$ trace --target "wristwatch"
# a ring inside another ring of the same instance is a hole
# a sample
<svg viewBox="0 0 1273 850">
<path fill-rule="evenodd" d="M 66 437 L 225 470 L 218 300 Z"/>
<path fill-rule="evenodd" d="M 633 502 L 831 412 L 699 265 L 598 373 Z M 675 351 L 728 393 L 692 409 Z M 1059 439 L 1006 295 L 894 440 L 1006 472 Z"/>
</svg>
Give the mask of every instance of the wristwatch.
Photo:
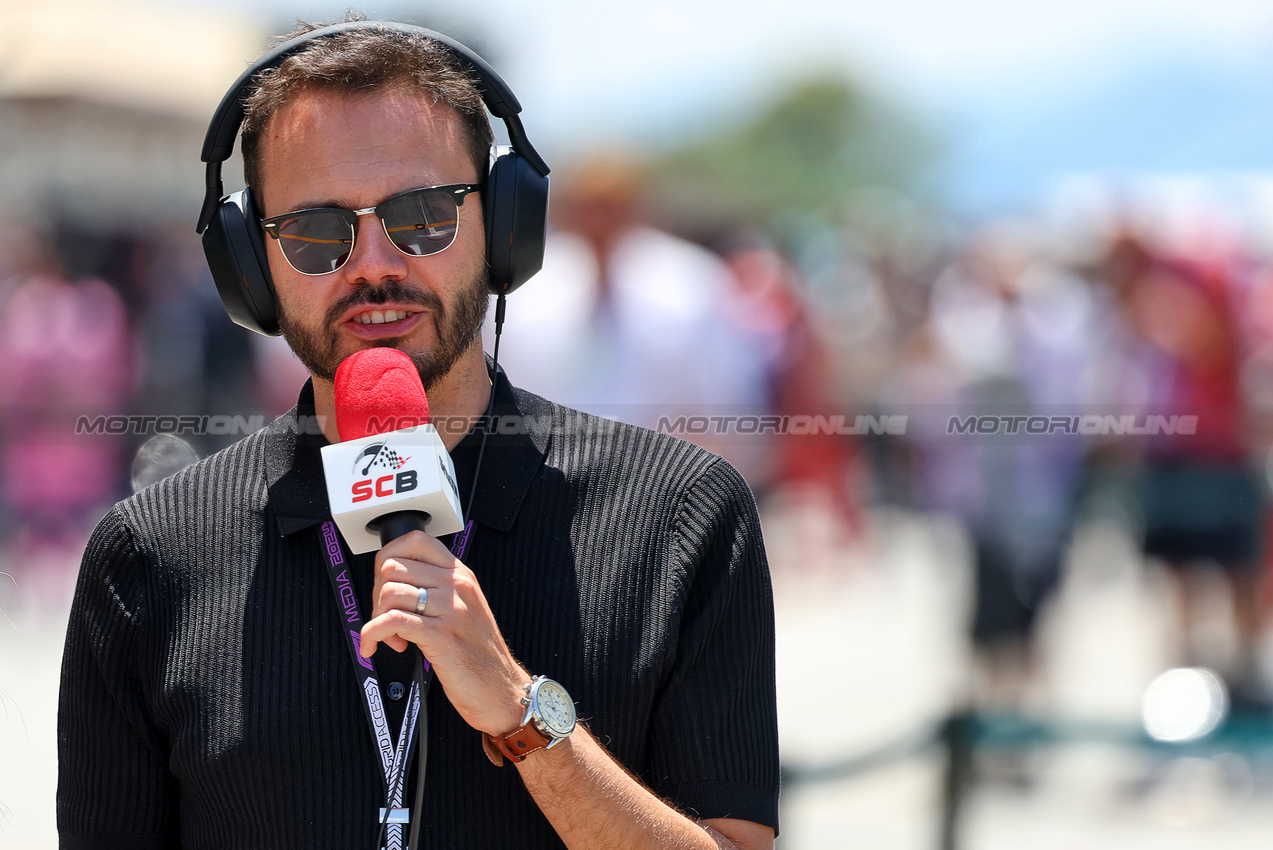
<svg viewBox="0 0 1273 850">
<path fill-rule="evenodd" d="M 522 687 L 526 695 L 519 702 L 526 708 L 519 727 L 507 733 L 497 736 L 482 735 L 484 751 L 495 766 L 503 766 L 503 756 L 514 762 L 521 762 L 531 753 L 541 749 L 550 749 L 571 734 L 576 724 L 577 715 L 574 703 L 565 688 L 555 681 L 540 674 Z"/>
</svg>

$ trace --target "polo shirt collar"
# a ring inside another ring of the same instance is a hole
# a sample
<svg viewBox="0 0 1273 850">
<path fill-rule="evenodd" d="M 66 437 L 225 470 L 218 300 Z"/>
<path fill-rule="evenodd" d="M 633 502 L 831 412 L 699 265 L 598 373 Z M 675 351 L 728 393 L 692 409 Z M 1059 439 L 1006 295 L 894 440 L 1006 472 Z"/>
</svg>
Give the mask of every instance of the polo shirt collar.
<svg viewBox="0 0 1273 850">
<path fill-rule="evenodd" d="M 495 388 L 494 429 L 481 453 L 481 428 L 472 429 L 451 453 L 456 469 L 461 504 L 468 508 L 469 518 L 477 523 L 504 532 L 510 531 L 531 484 L 546 458 L 551 432 L 552 406 L 543 399 L 512 387 L 502 368 L 495 368 L 488 356 L 487 363 Z M 286 536 L 312 527 L 330 518 L 320 449 L 330 443 L 322 433 L 315 409 L 312 381 L 305 382 L 295 407 L 265 428 L 268 501 L 281 535 Z M 471 507 L 468 503 L 479 452 L 482 456 L 477 491 Z"/>
</svg>

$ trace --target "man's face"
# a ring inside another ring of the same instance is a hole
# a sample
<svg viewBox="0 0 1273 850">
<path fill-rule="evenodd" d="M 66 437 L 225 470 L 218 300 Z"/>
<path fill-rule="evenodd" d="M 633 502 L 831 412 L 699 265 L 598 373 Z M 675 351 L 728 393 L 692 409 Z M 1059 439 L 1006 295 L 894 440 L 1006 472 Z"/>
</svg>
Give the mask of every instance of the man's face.
<svg viewBox="0 0 1273 850">
<path fill-rule="evenodd" d="M 341 361 L 356 350 L 378 346 L 395 346 L 413 358 L 427 391 L 432 390 L 479 337 L 487 303 L 485 240 L 480 195 L 470 195 L 459 209 L 459 228 L 454 243 L 441 253 L 422 257 L 405 256 L 390 242 L 376 216 L 359 216 L 353 252 L 340 270 L 319 276 L 303 276 L 288 265 L 275 240 L 266 238 L 269 265 L 278 301 L 281 331 L 296 355 L 313 375 L 331 382 Z M 267 124 L 261 146 L 263 218 L 312 207 L 369 208 L 406 191 L 427 186 L 479 182 L 475 166 L 467 152 L 463 125 L 453 110 L 428 98 L 402 93 L 379 93 L 358 99 L 324 93 L 305 93 L 278 111 Z M 397 321 L 369 324 L 373 311 L 411 314 Z"/>
</svg>

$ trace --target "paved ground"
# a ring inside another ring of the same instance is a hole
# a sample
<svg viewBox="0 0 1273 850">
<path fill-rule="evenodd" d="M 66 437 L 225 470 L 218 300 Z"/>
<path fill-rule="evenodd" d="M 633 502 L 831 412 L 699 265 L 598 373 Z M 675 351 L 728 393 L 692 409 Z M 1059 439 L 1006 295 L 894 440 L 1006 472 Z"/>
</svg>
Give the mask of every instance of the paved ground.
<svg viewBox="0 0 1273 850">
<path fill-rule="evenodd" d="M 18 586 L 0 574 L 0 606 L 7 614 L 0 618 L 0 847 L 15 850 L 49 850 L 56 847 L 55 810 L 56 774 L 56 714 L 60 661 L 71 592 L 67 581 L 45 581 L 37 592 L 30 581 Z M 67 574 L 65 564 L 47 571 Z"/>
<path fill-rule="evenodd" d="M 965 543 L 956 529 L 900 515 L 879 517 L 873 545 L 820 563 L 796 563 L 793 539 L 819 535 L 817 520 L 789 515 L 767 516 L 778 608 L 780 722 L 785 763 L 820 765 L 906 736 L 908 730 L 929 728 L 972 688 L 972 666 L 962 627 L 968 615 L 969 586 Z M 1273 839 L 1273 766 L 1238 753 L 1196 759 L 1149 753 L 1131 747 L 1088 742 L 982 763 L 984 779 L 971 791 L 959 833 L 960 847 L 980 850 L 1142 848 L 1266 848 Z M 1027 707 L 1043 716 L 1138 729 L 1144 687 L 1169 664 L 1174 644 L 1171 588 L 1161 574 L 1144 569 L 1125 538 L 1112 528 L 1092 527 L 1081 532 L 1070 555 L 1068 579 L 1042 620 L 1042 673 L 1025 697 Z M 943 751 L 933 746 L 853 778 L 789 787 L 784 795 L 782 850 L 833 850 L 837 848 L 937 848 Z M 1224 650 L 1225 622 L 1217 615 L 1215 642 Z"/>
<path fill-rule="evenodd" d="M 871 542 L 845 548 L 816 510 L 777 508 L 765 515 L 777 599 L 780 715 L 784 761 L 797 766 L 831 765 L 930 728 L 972 687 L 971 661 L 961 627 L 967 616 L 968 587 L 964 539 L 952 527 L 903 515 L 878 515 Z M 1235 753 L 1216 759 L 1158 757 L 1117 746 L 1088 744 L 985 765 L 993 776 L 974 787 L 961 829 L 962 847 L 976 850 L 1106 848 L 1267 848 L 1273 833 L 1273 768 Z M 1045 673 L 1026 699 L 1036 710 L 1071 718 L 1137 723 L 1143 687 L 1168 663 L 1171 643 L 1171 597 L 1165 582 L 1142 570 L 1123 539 L 1108 529 L 1088 529 L 1076 545 L 1069 579 L 1043 621 Z M 55 731 L 58 668 L 69 595 L 64 564 L 24 565 L 20 586 L 0 578 L 0 639 L 0 846 L 9 850 L 54 849 Z M 852 848 L 924 850 L 936 847 L 942 751 L 930 746 L 846 779 L 789 786 L 784 795 L 781 850 Z"/>
</svg>

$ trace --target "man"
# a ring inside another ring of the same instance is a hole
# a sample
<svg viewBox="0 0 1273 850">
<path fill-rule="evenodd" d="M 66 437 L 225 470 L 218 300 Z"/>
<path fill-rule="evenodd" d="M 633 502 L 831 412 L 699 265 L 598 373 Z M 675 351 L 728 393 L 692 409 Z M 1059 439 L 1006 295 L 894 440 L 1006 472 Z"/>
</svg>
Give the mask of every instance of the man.
<svg viewBox="0 0 1273 850">
<path fill-rule="evenodd" d="M 435 420 L 482 416 L 493 391 L 496 414 L 524 417 L 527 433 L 489 438 L 469 515 L 476 527 L 463 560 L 423 532 L 396 539 L 373 557 L 345 555 L 365 617 L 360 652 L 374 658 L 391 716 L 402 717 L 400 680 L 409 680 L 412 643 L 430 660 L 438 684 L 426 696 L 428 769 L 418 821 L 424 847 L 771 848 L 776 825 L 777 763 L 771 595 L 755 509 L 743 480 L 721 459 L 679 441 L 580 414 L 515 389 L 484 358 L 480 337 L 486 297 L 482 206 L 459 201 L 454 243 L 429 257 L 403 254 L 373 215 L 359 216 L 353 246 L 335 270 L 320 274 L 295 270 L 276 238 L 265 242 L 284 337 L 312 375 L 293 411 L 259 433 L 116 506 L 98 527 L 86 551 L 67 640 L 59 721 L 59 825 L 63 847 L 372 847 L 385 797 L 374 741 L 367 731 L 319 544 L 319 528 L 329 518 L 318 447 L 336 439 L 332 377 L 342 359 L 359 349 L 388 344 L 409 354 L 420 369 Z M 249 103 L 244 129 L 245 171 L 265 224 L 298 210 L 327 206 L 363 211 L 419 187 L 480 185 L 491 133 L 476 93 L 450 53 L 418 40 L 362 30 L 315 42 L 262 85 Z M 566 687 L 586 724 L 512 766 L 492 767 L 482 743 L 518 729 L 531 673 L 548 675 Z M 443 431 L 464 496 L 477 473 L 482 435 Z M 323 434 L 305 433 L 315 415 Z"/>
<path fill-rule="evenodd" d="M 768 375 L 774 340 L 742 322 L 738 285 L 724 262 L 706 249 L 657 229 L 645 220 L 649 174 L 633 157 L 608 151 L 555 174 L 551 209 L 558 228 L 548 236 L 543 271 L 535 278 L 536 295 L 510 314 L 502 350 L 515 364 L 520 385 L 586 411 L 655 429 L 661 419 L 703 415 L 767 413 Z M 725 456 L 754 483 L 763 467 L 763 438 L 741 441 L 710 434 L 695 434 L 690 440 Z"/>
</svg>

